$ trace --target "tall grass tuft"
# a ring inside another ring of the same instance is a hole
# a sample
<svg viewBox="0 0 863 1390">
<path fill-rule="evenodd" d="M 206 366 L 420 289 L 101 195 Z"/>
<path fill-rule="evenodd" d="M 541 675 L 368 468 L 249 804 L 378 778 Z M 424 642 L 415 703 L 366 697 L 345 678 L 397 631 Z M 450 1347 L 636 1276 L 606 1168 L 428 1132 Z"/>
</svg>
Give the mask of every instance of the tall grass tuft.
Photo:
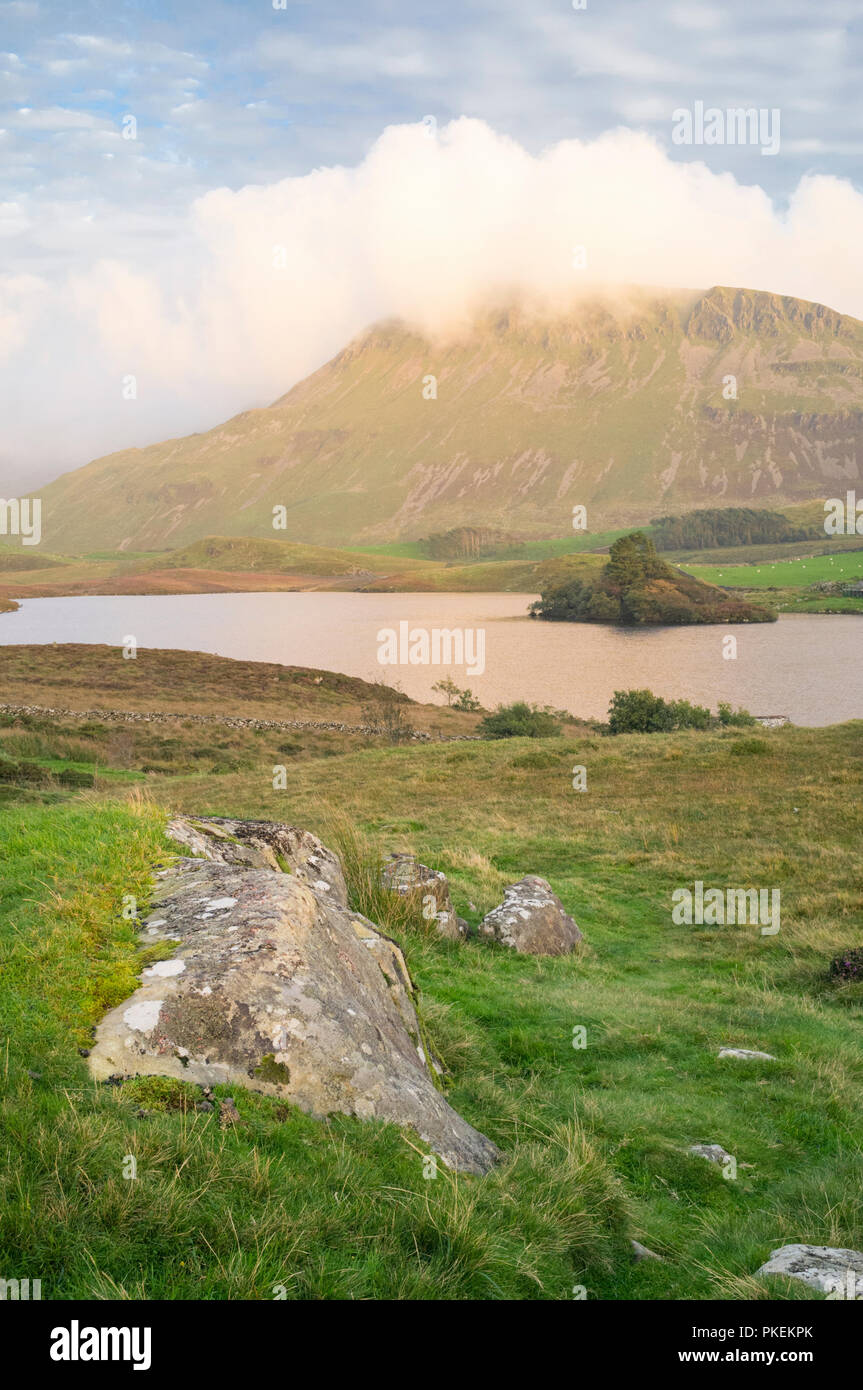
<svg viewBox="0 0 863 1390">
<path fill-rule="evenodd" d="M 384 859 L 379 850 L 365 834 L 344 814 L 335 811 L 329 818 L 324 837 L 336 850 L 341 858 L 352 908 L 366 917 L 386 934 L 401 938 L 413 933 L 436 936 L 435 922 L 423 918 L 423 888 L 401 894 L 386 886 L 383 880 Z"/>
</svg>

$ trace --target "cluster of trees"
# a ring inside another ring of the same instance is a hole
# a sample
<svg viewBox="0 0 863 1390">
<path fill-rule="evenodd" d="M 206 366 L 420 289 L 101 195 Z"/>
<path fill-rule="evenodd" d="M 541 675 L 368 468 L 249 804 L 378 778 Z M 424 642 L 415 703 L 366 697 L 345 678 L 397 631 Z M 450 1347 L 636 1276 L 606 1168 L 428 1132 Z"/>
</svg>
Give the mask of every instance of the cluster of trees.
<svg viewBox="0 0 863 1390">
<path fill-rule="evenodd" d="M 430 558 L 439 560 L 458 559 L 476 559 L 489 557 L 516 544 L 516 538 L 504 532 L 488 527 L 477 527 L 461 526 L 439 533 L 434 533 L 420 542 L 426 555 Z"/>
<path fill-rule="evenodd" d="M 609 710 L 609 733 L 614 734 L 633 732 L 668 732 L 688 728 L 705 730 L 718 726 L 748 726 L 757 722 L 753 716 L 744 710 L 733 711 L 729 703 L 719 703 L 717 717 L 713 716 L 707 707 L 695 705 L 686 700 L 667 701 L 648 690 L 615 691 Z"/>
<path fill-rule="evenodd" d="M 672 625 L 776 620 L 770 612 L 745 602 L 667 565 L 657 554 L 652 541 L 640 531 L 618 539 L 611 547 L 609 560 L 597 577 L 575 578 L 553 581 L 541 591 L 541 599 L 530 606 L 531 616 L 553 621 L 607 622 L 628 625 Z"/>
<path fill-rule="evenodd" d="M 818 537 L 824 533 L 816 527 L 795 525 L 783 514 L 763 509 L 730 507 L 697 510 L 678 516 L 663 516 L 651 521 L 651 534 L 658 551 L 720 548 L 765 543 L 795 542 Z"/>
</svg>

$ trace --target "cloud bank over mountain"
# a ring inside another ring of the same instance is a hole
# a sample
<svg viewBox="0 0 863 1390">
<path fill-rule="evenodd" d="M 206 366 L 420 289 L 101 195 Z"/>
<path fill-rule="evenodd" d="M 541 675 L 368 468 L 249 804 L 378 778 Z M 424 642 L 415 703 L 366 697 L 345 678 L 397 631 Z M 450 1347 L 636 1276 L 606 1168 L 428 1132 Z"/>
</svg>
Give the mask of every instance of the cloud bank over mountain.
<svg viewBox="0 0 863 1390">
<path fill-rule="evenodd" d="M 102 259 L 54 279 L 50 272 L 0 276 L 0 366 L 5 430 L 0 452 L 0 493 L 45 479 L 103 452 L 205 427 L 247 407 L 266 404 L 326 360 L 373 320 L 398 316 L 430 333 L 452 333 L 489 297 L 524 296 L 544 309 L 561 309 L 575 297 L 612 284 L 699 288 L 718 283 L 748 286 L 815 300 L 863 318 L 863 195 L 848 182 L 822 175 L 803 178 L 785 208 L 776 207 L 764 190 L 698 164 L 676 162 L 649 136 L 621 128 L 591 141 L 562 141 L 536 156 L 479 120 L 459 119 L 439 129 L 429 121 L 387 128 L 356 167 L 327 167 L 269 184 L 214 190 L 194 201 L 176 238 L 152 237 L 132 260 L 119 258 L 106 237 Z"/>
</svg>

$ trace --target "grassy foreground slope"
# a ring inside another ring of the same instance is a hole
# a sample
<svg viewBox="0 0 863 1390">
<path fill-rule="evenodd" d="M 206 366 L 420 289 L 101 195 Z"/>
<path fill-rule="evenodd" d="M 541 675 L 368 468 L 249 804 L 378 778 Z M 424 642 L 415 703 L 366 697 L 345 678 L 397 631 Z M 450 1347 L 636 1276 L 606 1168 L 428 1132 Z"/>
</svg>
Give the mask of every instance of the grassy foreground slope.
<svg viewBox="0 0 863 1390">
<path fill-rule="evenodd" d="M 660 735 L 389 747 L 349 745 L 291 763 L 287 791 L 272 790 L 270 748 L 250 742 L 236 752 L 233 772 L 147 776 L 146 790 L 109 788 L 51 805 L 1 807 L 0 1012 L 6 1034 L 0 1054 L 0 1259 L 7 1270 L 43 1278 L 43 1297 L 270 1298 L 281 1283 L 290 1297 L 509 1298 L 569 1299 L 576 1283 L 599 1299 L 809 1298 L 802 1285 L 755 1282 L 750 1275 L 777 1245 L 795 1240 L 862 1248 L 862 986 L 830 984 L 826 964 L 841 948 L 863 945 L 862 724 L 832 728 Z M 168 808 L 289 819 L 342 844 L 356 900 L 367 903 L 369 866 L 376 851 L 412 849 L 451 877 L 457 909 L 474 922 L 500 899 L 502 887 L 528 871 L 547 876 L 586 934 L 586 947 L 574 957 L 539 961 L 478 943 L 459 945 L 433 939 L 394 909 L 384 925 L 402 940 L 421 993 L 425 1026 L 450 1070 L 450 1101 L 506 1151 L 505 1163 L 487 1179 L 424 1179 L 413 1135 L 340 1117 L 321 1123 L 268 1099 L 233 1090 L 243 1123 L 224 1132 L 176 1086 L 94 1087 L 79 1052 L 101 1012 L 127 995 L 145 959 L 119 909 L 126 893 L 146 901 L 147 865 L 167 854 L 161 826 Z M 782 931 L 767 938 L 751 927 L 684 927 L 671 923 L 671 891 L 700 878 L 710 885 L 782 889 Z M 736 1182 L 685 1151 L 697 1142 L 719 1142 L 737 1158 Z M 740 1064 L 715 1057 L 725 1043 L 769 1051 L 777 1062 Z M 665 1258 L 634 1265 L 627 1237 L 635 1235 Z M 571 788 L 574 764 L 588 768 L 588 792 Z M 129 1153 L 139 1161 L 136 1181 L 122 1177 Z M 587 1029 L 587 1048 L 571 1046 L 576 1025 Z M 35 736 L 10 726 L 3 740 Z"/>
</svg>

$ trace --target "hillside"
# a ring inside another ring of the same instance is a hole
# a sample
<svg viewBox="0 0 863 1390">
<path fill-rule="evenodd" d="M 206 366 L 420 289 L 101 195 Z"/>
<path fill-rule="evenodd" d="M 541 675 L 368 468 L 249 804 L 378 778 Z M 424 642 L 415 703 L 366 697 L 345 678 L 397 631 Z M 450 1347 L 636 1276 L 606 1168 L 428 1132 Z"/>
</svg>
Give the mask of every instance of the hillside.
<svg viewBox="0 0 863 1390">
<path fill-rule="evenodd" d="M 225 718 L 271 721 L 298 720 L 352 726 L 364 723 L 369 709 L 383 697 L 403 705 L 413 727 L 435 737 L 473 734 L 479 717 L 440 705 L 419 704 L 398 691 L 339 673 L 273 663 L 249 662 L 203 653 L 169 649 L 139 648 L 135 662 L 118 660 L 115 647 L 71 643 L 65 644 L 3 646 L 0 670 L 0 705 L 58 707 L 73 711 L 90 711 L 96 708 L 152 713 L 176 713 L 179 718 L 213 713 Z"/>
<path fill-rule="evenodd" d="M 15 599 L 58 596 L 172 594 L 235 592 L 294 592 L 327 589 L 340 591 L 385 592 L 472 591 L 535 592 L 534 577 L 540 560 L 555 543 L 535 543 L 535 558 L 516 558 L 459 564 L 385 553 L 361 553 L 266 539 L 209 537 L 177 550 L 132 556 L 122 553 L 94 556 L 42 557 L 40 567 L 17 563 L 13 553 L 7 566 L 0 563 L 0 604 L 14 604 Z"/>
<path fill-rule="evenodd" d="M 716 287 L 705 292 L 630 295 L 625 306 L 583 305 L 543 323 L 514 308 L 487 315 L 457 339 L 433 343 L 399 323 L 378 324 L 268 408 L 245 412 L 209 431 L 103 457 L 41 489 L 46 551 L 149 550 L 183 547 L 209 535 L 266 537 L 332 546 L 425 536 L 457 526 L 479 526 L 539 536 L 571 534 L 572 507 L 585 504 L 591 529 L 626 525 L 696 505 L 782 506 L 832 494 L 856 480 L 863 451 L 863 323 L 820 305 L 757 291 Z M 286 527 L 274 533 L 272 509 L 285 507 Z M 724 399 L 723 381 L 736 378 L 737 399 Z"/>
<path fill-rule="evenodd" d="M 818 1294 L 795 1281 L 752 1277 L 777 1244 L 798 1241 L 862 1249 L 859 1156 L 853 1137 L 861 1132 L 861 982 L 830 978 L 830 960 L 861 945 L 861 723 L 830 728 L 630 734 L 607 739 L 587 729 L 557 739 L 391 745 L 301 731 L 291 735 L 224 731 L 134 724 L 131 741 L 97 724 L 27 717 L 0 726 L 0 750 L 15 758 L 99 770 L 96 788 L 0 804 L 5 881 L 0 910 L 0 1012 L 15 1036 L 5 1073 L 6 1141 L 0 1148 L 0 1259 L 6 1269 L 39 1271 L 44 1298 L 271 1300 L 281 1284 L 290 1300 L 552 1300 L 570 1303 L 577 1283 L 592 1301 L 806 1301 L 805 1324 Z M 153 864 L 166 860 L 165 819 L 175 812 L 273 818 L 311 829 L 341 851 L 355 907 L 384 854 L 408 850 L 448 875 L 457 911 L 474 925 L 521 873 L 545 875 L 586 937 L 580 953 L 556 958 L 525 957 L 474 939 L 460 944 L 429 934 L 394 894 L 377 896 L 374 919 L 403 946 L 449 1103 L 497 1142 L 505 1157 L 487 1178 L 427 1181 L 415 1137 L 392 1126 L 335 1114 L 325 1121 L 236 1085 L 215 1087 L 216 1105 L 233 1096 L 240 1119 L 227 1130 L 184 1082 L 94 1086 L 79 1050 L 91 1047 L 90 1027 L 129 993 L 163 948 L 144 945 L 121 911 L 131 893 L 146 915 Z M 227 688 L 262 711 L 320 690 L 311 674 L 283 670 L 285 698 L 272 687 L 277 668 L 190 655 L 163 700 L 196 690 L 200 708 L 222 716 Z M 672 893 L 693 881 L 782 889 L 782 932 L 770 937 L 744 925 L 682 926 L 672 919 Z M 39 701 L 65 668 L 68 700 L 88 699 L 108 667 L 105 649 L 17 652 L 14 679 L 21 695 Z M 143 652 L 144 661 L 115 664 L 111 701 L 160 689 L 174 662 Z M 688 1149 L 720 1142 L 738 1162 L 734 1181 Z M 777 1060 L 739 1062 L 716 1055 L 725 1046 L 764 1050 Z M 322 701 L 351 696 L 358 683 L 334 674 Z M 140 1182 L 123 1182 L 117 1156 L 138 1155 Z M 572 790 L 573 764 L 589 768 L 589 794 Z M 273 789 L 272 763 L 290 763 L 287 788 Z M 632 1236 L 664 1258 L 633 1261 Z M 574 1047 L 575 1025 L 586 1028 L 586 1047 Z"/>
</svg>

